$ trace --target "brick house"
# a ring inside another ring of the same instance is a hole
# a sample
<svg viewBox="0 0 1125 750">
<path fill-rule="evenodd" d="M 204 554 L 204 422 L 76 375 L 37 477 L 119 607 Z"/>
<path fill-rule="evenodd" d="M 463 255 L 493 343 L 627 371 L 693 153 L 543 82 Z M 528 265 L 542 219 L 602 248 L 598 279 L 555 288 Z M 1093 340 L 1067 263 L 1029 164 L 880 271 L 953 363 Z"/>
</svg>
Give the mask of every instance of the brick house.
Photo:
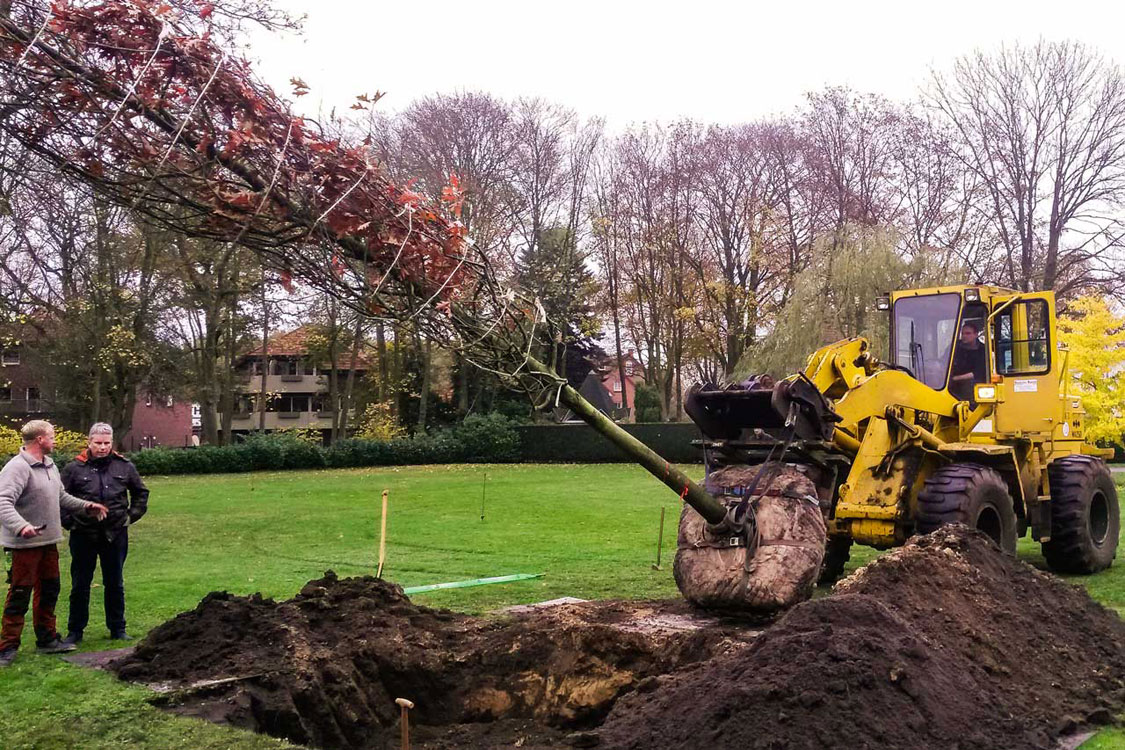
<svg viewBox="0 0 1125 750">
<path fill-rule="evenodd" d="M 269 363 L 266 378 L 267 402 L 265 406 L 265 430 L 270 431 L 298 428 L 318 429 L 326 433 L 331 429 L 333 410 L 329 395 L 330 362 L 313 361 L 309 354 L 308 338 L 312 331 L 312 326 L 302 326 L 292 331 L 270 338 L 264 357 L 261 345 L 237 357 L 235 368 L 236 405 L 231 422 L 233 434 L 246 433 L 258 429 L 260 422 L 258 406 L 263 368 Z M 362 353 L 352 362 L 350 351 L 342 351 L 338 357 L 337 372 L 339 395 L 343 394 L 349 371 L 354 370 L 358 381 L 372 366 Z M 354 425 L 355 410 L 349 413 L 349 421 Z"/>
<path fill-rule="evenodd" d="M 644 383 L 643 366 L 633 350 L 628 350 L 622 356 L 625 372 L 625 380 L 622 382 L 616 356 L 610 355 L 595 365 L 595 370 L 598 374 L 616 409 L 622 408 L 623 394 L 628 404 L 628 414 L 631 418 L 635 413 L 635 391 L 637 383 Z"/>
<path fill-rule="evenodd" d="M 187 447 L 192 445 L 193 427 L 193 409 L 199 408 L 191 403 L 170 396 L 159 397 L 143 393 L 138 395 L 137 402 L 134 408 L 131 429 L 117 440 L 118 446 L 126 450 L 135 450 L 159 446 L 172 447 Z"/>
<path fill-rule="evenodd" d="M 34 347 L 24 341 L 10 344 L 0 349 L 0 421 L 15 428 L 32 419 L 46 419 L 64 427 L 84 433 L 90 425 L 74 424 L 65 415 L 73 412 L 69 404 L 58 402 L 52 384 L 56 376 L 49 362 L 38 356 Z M 141 393 L 138 397 L 133 413 L 131 430 L 116 437 L 117 447 L 128 450 L 159 446 L 181 447 L 191 444 L 192 428 L 191 414 L 192 403 L 170 397 L 156 397 Z"/>
</svg>

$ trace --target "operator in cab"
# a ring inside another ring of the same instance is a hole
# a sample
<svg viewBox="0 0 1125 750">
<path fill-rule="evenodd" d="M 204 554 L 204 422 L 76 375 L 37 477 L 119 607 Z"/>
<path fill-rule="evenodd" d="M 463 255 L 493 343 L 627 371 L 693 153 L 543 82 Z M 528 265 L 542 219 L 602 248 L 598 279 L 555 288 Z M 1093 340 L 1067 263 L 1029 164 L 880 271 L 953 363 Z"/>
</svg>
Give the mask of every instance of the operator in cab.
<svg viewBox="0 0 1125 750">
<path fill-rule="evenodd" d="M 975 384 L 987 382 L 987 363 L 985 347 L 979 341 L 980 325 L 974 321 L 966 321 L 962 325 L 960 339 L 955 350 L 952 365 L 952 372 L 949 385 L 949 393 L 959 400 L 968 401 L 975 406 L 974 391 Z"/>
</svg>

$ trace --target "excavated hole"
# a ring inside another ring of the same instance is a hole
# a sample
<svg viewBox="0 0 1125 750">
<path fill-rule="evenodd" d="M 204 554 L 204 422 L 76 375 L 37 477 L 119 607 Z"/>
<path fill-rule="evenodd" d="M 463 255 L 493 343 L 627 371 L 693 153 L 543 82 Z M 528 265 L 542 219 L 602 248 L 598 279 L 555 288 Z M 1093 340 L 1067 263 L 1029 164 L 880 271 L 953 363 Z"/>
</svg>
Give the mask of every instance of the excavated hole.
<svg viewBox="0 0 1125 750">
<path fill-rule="evenodd" d="M 474 746 L 473 734 L 489 734 L 484 746 L 517 742 L 520 736 L 557 737 L 599 725 L 622 694 L 652 687 L 657 678 L 745 645 L 761 632 L 744 622 L 695 613 L 683 602 L 592 602 L 522 610 L 499 617 L 475 618 L 413 605 L 395 585 L 373 578 L 339 579 L 332 573 L 305 586 L 296 598 L 283 602 L 219 593 L 208 595 L 199 606 L 156 629 L 129 658 L 113 667 L 122 678 L 147 683 L 164 691 L 157 702 L 173 710 L 328 749 L 392 747 L 397 740 L 400 714 L 394 699 L 407 698 L 415 703 L 410 719 L 416 739 L 430 746 Z"/>
<path fill-rule="evenodd" d="M 211 593 L 198 607 L 156 628 L 131 656 L 112 667 L 123 678 L 165 688 L 161 702 L 171 709 L 324 748 L 397 748 L 400 697 L 415 701 L 411 724 L 414 748 L 591 747 L 638 750 L 674 747 L 716 750 L 842 747 L 898 749 L 945 746 L 968 750 L 1057 747 L 1060 738 L 1114 720 L 1125 708 L 1125 623 L 1081 590 L 1001 553 L 981 532 L 947 527 L 886 555 L 840 583 L 830 595 L 799 604 L 769 627 L 693 613 L 683 602 L 588 602 L 480 619 L 413 605 L 394 585 L 370 578 L 339 580 L 331 574 L 309 584 L 289 602 Z"/>
</svg>

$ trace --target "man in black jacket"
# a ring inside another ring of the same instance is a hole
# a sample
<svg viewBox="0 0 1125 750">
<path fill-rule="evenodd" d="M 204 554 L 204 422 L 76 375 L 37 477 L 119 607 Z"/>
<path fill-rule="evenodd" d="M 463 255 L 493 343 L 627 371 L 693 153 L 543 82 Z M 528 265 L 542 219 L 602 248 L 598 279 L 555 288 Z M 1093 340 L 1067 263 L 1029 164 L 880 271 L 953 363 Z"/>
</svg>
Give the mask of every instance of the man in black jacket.
<svg viewBox="0 0 1125 750">
<path fill-rule="evenodd" d="M 105 423 L 96 423 L 90 428 L 88 447 L 62 469 L 62 482 L 68 492 L 80 498 L 100 503 L 109 509 L 103 521 L 93 521 L 77 514 L 64 513 L 62 525 L 71 531 L 69 545 L 71 556 L 71 588 L 67 643 L 80 643 L 89 618 L 90 589 L 94 571 L 100 559 L 101 564 L 106 622 L 112 640 L 131 640 L 126 631 L 123 569 L 128 550 L 128 526 L 140 519 L 146 512 L 149 492 L 132 463 L 113 449 L 113 428 Z"/>
</svg>

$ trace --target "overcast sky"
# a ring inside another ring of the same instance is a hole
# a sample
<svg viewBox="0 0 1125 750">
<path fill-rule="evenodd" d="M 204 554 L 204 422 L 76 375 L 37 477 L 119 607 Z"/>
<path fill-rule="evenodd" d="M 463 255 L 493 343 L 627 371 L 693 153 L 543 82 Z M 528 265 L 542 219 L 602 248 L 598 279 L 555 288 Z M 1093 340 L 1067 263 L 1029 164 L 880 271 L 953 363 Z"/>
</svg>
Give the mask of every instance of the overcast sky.
<svg viewBox="0 0 1125 750">
<path fill-rule="evenodd" d="M 255 35 L 250 53 L 264 79 L 282 93 L 290 94 L 289 77 L 300 76 L 312 89 L 299 105 L 308 114 L 333 107 L 346 108 L 360 92 L 386 91 L 380 107 L 391 112 L 426 94 L 464 89 L 486 91 L 502 97 L 539 96 L 577 109 L 583 115 L 604 115 L 614 129 L 645 120 L 670 120 L 683 116 L 706 122 L 738 122 L 793 109 L 807 92 L 828 85 L 845 85 L 897 99 L 912 99 L 931 67 L 947 68 L 958 55 L 1007 43 L 1069 38 L 1083 41 L 1120 64 L 1125 62 L 1125 13 L 1120 2 L 951 0 L 944 2 L 804 2 L 800 0 L 729 3 L 687 0 L 675 4 L 618 0 L 546 2 L 473 1 L 383 2 L 367 0 L 279 0 L 279 5 L 308 16 L 303 37 Z"/>
</svg>

